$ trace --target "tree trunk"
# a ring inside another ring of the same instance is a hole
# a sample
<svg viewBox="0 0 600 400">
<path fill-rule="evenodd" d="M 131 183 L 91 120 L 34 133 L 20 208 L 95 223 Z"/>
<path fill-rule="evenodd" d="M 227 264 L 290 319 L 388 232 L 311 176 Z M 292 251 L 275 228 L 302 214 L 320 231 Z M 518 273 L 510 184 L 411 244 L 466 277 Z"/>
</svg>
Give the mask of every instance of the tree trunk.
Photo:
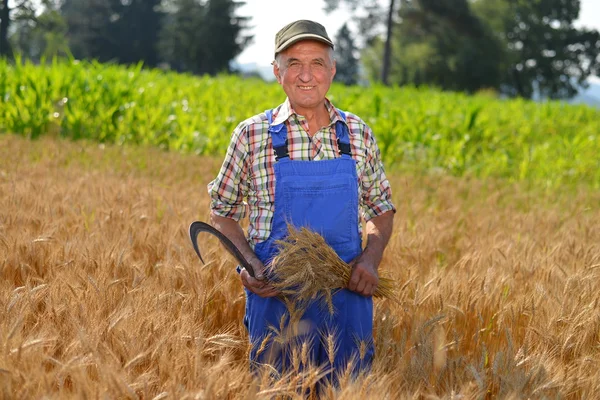
<svg viewBox="0 0 600 400">
<path fill-rule="evenodd" d="M 387 19 L 387 31 L 384 51 L 381 78 L 383 84 L 388 85 L 388 80 L 390 68 L 391 58 L 391 42 L 392 36 L 393 20 L 394 6 L 395 0 L 390 0 L 390 2 Z"/>
<path fill-rule="evenodd" d="M 10 20 L 10 12 L 8 4 L 8 0 L 1 0 L 0 6 L 0 57 L 8 57 L 12 55 L 11 49 L 8 40 L 8 31 Z"/>
<path fill-rule="evenodd" d="M 521 81 L 520 74 L 515 65 L 512 69 L 512 71 L 514 82 L 515 87 L 520 97 L 524 98 L 528 98 L 527 97 L 524 91 Z"/>
</svg>

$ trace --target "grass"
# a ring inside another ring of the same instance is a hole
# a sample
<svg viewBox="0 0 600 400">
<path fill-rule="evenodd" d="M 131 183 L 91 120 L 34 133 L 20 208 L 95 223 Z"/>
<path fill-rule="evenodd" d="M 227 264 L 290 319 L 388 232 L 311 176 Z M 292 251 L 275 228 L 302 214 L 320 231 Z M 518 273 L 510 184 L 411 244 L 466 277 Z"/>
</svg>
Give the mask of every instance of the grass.
<svg viewBox="0 0 600 400">
<path fill-rule="evenodd" d="M 172 398 L 259 399 L 288 394 L 292 397 L 320 371 L 314 369 L 273 382 L 254 380 L 248 372 L 248 338 L 243 324 L 244 298 L 234 262 L 212 237 L 201 244 L 209 262 L 203 267 L 190 246 L 186 230 L 192 220 L 208 220 L 208 199 L 204 187 L 215 174 L 221 160 L 163 152 L 152 148 L 103 145 L 44 137 L 34 141 L 0 134 L 0 394 L 1 398 Z M 329 389 L 326 397 L 343 399 L 422 398 L 593 398 L 600 390 L 600 206 L 600 194 L 588 187 L 542 191 L 504 181 L 394 174 L 391 178 L 397 212 L 393 235 L 382 262 L 382 270 L 401 285 L 397 302 L 375 299 L 375 335 L 376 357 L 372 373 L 355 381 L 343 379 L 339 390 Z"/>
</svg>

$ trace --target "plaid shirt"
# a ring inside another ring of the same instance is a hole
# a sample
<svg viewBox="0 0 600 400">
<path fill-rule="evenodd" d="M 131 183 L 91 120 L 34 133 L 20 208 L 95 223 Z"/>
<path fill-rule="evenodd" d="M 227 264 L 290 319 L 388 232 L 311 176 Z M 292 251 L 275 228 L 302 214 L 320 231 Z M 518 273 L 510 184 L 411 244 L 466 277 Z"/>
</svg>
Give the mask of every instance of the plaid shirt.
<svg viewBox="0 0 600 400">
<path fill-rule="evenodd" d="M 238 221 L 249 212 L 248 240 L 251 246 L 268 239 L 271 230 L 275 204 L 275 175 L 274 171 L 275 155 L 268 129 L 269 125 L 265 112 L 241 122 L 234 131 L 222 166 L 216 178 L 207 186 L 211 201 L 211 209 L 216 215 L 231 218 Z M 371 130 L 360 118 L 350 113 L 346 113 L 346 122 L 349 133 L 352 157 L 357 161 L 357 166 L 360 212 L 365 221 L 395 208 L 391 201 L 391 189 L 380 158 L 380 153 Z M 321 128 L 312 138 L 308 134 L 308 122 L 304 117 L 295 113 L 288 99 L 273 111 L 273 125 L 285 122 L 288 130 L 288 141 L 289 159 L 294 160 L 318 160 L 333 159 L 339 157 L 335 127 L 335 123 L 343 120 L 334 106 L 326 98 L 326 104 L 330 117 L 331 125 Z M 359 231 L 362 226 L 359 220 Z"/>
</svg>

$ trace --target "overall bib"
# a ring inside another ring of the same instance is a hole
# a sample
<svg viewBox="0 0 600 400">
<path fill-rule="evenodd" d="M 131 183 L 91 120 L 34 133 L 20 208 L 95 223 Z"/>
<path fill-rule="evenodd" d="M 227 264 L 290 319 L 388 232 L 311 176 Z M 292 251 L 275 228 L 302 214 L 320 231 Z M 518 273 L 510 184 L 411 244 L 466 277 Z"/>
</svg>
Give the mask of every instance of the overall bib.
<svg viewBox="0 0 600 400">
<path fill-rule="evenodd" d="M 355 159 L 350 156 L 350 145 L 347 127 L 341 120 L 335 125 L 341 157 L 336 159 L 316 161 L 291 161 L 288 155 L 287 142 L 287 130 L 285 124 L 272 125 L 272 110 L 267 113 L 270 133 L 277 160 L 274 166 L 276 182 L 275 191 L 275 207 L 271 234 L 267 240 L 256 245 L 255 251 L 259 259 L 267 266 L 278 250 L 274 243 L 287 237 L 287 224 L 291 223 L 297 228 L 306 227 L 322 235 L 327 242 L 346 263 L 361 255 L 362 249 L 358 223 L 359 193 Z M 291 353 L 294 346 L 301 347 L 303 342 L 309 344 L 308 360 L 312 365 L 325 366 L 337 373 L 344 371 L 351 358 L 353 372 L 370 369 L 374 352 L 372 335 L 373 323 L 373 303 L 371 297 L 365 297 L 345 289 L 336 289 L 332 296 L 334 315 L 330 314 L 322 299 L 311 302 L 293 333 L 288 327 L 289 315 L 285 304 L 279 298 L 262 298 L 247 290 L 245 324 L 248 329 L 252 346 L 250 359 L 253 370 L 267 363 L 281 373 L 289 372 L 292 361 Z M 328 337 L 335 340 L 333 347 Z M 334 356 L 329 350 L 335 348 Z"/>
</svg>

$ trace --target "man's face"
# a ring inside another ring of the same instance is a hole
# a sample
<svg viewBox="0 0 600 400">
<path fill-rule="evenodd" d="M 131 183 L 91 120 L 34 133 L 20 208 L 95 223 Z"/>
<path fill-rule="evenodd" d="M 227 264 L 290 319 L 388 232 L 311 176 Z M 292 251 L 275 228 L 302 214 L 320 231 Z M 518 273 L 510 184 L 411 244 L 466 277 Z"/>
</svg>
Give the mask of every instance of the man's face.
<svg viewBox="0 0 600 400">
<path fill-rule="evenodd" d="M 330 57 L 330 48 L 325 44 L 317 41 L 305 40 L 294 44 L 280 53 L 279 62 L 274 64 L 274 73 L 278 81 L 282 86 L 284 91 L 290 100 L 292 107 L 301 114 L 304 110 L 315 109 L 322 105 L 336 72 L 335 62 Z"/>
</svg>

